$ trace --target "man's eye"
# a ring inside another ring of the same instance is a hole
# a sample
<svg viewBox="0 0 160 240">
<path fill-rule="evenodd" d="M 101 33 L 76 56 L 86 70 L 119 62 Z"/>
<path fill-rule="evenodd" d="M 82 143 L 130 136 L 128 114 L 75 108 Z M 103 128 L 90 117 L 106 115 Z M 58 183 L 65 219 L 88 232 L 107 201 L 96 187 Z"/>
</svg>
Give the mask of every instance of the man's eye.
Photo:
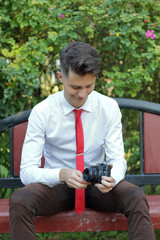
<svg viewBox="0 0 160 240">
<path fill-rule="evenodd" d="M 78 89 L 78 87 L 72 86 L 73 89 Z"/>
<path fill-rule="evenodd" d="M 86 87 L 89 88 L 93 87 L 93 84 L 92 84 L 88 86 Z"/>
</svg>

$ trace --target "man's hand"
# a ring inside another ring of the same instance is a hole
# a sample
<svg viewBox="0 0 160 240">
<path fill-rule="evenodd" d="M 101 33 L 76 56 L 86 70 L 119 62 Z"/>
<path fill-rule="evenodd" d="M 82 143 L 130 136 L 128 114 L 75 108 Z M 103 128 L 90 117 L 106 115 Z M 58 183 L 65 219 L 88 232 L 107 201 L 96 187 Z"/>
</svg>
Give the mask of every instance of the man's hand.
<svg viewBox="0 0 160 240">
<path fill-rule="evenodd" d="M 80 189 L 84 189 L 91 183 L 86 182 L 83 178 L 83 173 L 82 175 L 81 171 L 73 169 L 61 169 L 59 175 L 60 180 L 61 182 L 65 182 L 70 188 Z"/>
<path fill-rule="evenodd" d="M 115 184 L 115 179 L 112 177 L 102 176 L 101 184 L 98 184 L 98 183 L 94 185 L 103 193 L 106 193 L 112 190 Z"/>
</svg>

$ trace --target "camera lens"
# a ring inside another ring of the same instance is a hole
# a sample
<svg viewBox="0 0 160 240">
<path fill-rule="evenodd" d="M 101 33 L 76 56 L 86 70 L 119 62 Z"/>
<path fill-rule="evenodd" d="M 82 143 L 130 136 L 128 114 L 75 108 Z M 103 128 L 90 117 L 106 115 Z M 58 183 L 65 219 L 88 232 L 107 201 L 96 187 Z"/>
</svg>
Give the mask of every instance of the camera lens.
<svg viewBox="0 0 160 240">
<path fill-rule="evenodd" d="M 97 181 L 97 179 L 98 173 L 96 168 L 86 168 L 83 172 L 83 176 L 84 180 L 92 183 L 96 183 Z"/>
</svg>

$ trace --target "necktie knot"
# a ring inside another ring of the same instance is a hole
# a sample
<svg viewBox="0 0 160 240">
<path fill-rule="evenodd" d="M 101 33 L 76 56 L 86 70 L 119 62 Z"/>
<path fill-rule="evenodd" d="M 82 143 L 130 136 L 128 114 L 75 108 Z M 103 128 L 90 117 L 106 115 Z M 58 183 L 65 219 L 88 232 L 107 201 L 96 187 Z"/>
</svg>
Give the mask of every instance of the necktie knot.
<svg viewBox="0 0 160 240">
<path fill-rule="evenodd" d="M 83 109 L 78 109 L 80 110 L 75 109 L 73 110 L 75 113 L 75 117 L 76 119 L 80 118 L 82 113 Z"/>
</svg>

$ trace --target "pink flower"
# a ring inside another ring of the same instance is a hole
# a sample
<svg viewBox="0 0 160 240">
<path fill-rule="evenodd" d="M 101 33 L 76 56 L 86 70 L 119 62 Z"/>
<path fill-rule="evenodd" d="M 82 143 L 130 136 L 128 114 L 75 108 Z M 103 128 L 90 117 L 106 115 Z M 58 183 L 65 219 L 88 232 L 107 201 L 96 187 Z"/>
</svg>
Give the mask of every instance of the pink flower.
<svg viewBox="0 0 160 240">
<path fill-rule="evenodd" d="M 147 37 L 151 37 L 149 38 L 154 39 L 156 36 L 157 35 L 152 33 L 155 31 L 151 30 L 148 30 L 145 35 Z"/>
<path fill-rule="evenodd" d="M 156 34 L 152 34 L 151 39 L 154 39 L 156 36 Z"/>
<path fill-rule="evenodd" d="M 64 18 L 65 16 L 66 15 L 62 14 L 58 17 L 60 18 Z"/>
</svg>

